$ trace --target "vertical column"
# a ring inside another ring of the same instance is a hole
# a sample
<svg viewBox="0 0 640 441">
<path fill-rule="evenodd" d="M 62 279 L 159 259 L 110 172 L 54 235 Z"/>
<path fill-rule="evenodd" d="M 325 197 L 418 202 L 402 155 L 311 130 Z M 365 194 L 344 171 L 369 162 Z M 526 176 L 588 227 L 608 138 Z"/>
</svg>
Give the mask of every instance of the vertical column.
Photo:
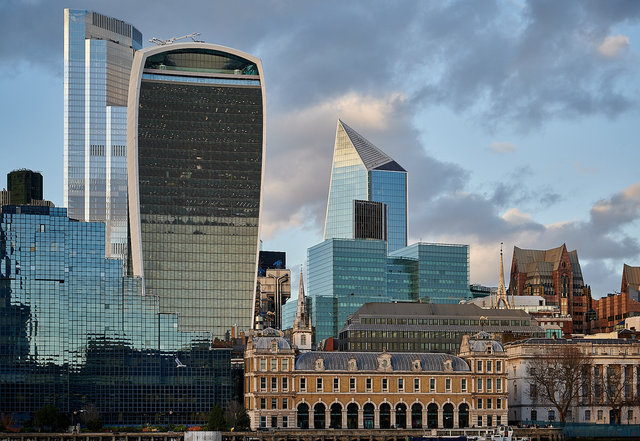
<svg viewBox="0 0 640 441">
<path fill-rule="evenodd" d="M 423 428 L 427 428 L 428 426 L 427 420 L 428 412 L 428 405 L 431 403 L 428 403 L 423 407 L 422 412 L 422 426 Z"/>
<path fill-rule="evenodd" d="M 453 414 L 453 426 L 454 428 L 458 428 L 459 426 L 459 416 L 458 407 L 454 405 Z"/>
<path fill-rule="evenodd" d="M 374 427 L 375 429 L 379 429 L 380 427 L 380 412 L 379 408 L 376 408 L 374 411 Z"/>
<path fill-rule="evenodd" d="M 360 408 L 358 410 L 358 428 L 364 428 L 363 419 L 363 410 L 364 409 Z"/>
<path fill-rule="evenodd" d="M 329 406 L 328 405 L 325 409 L 325 427 L 328 428 L 330 427 L 331 423 L 331 411 Z"/>
<path fill-rule="evenodd" d="M 391 428 L 396 428 L 396 414 L 395 407 L 392 406 L 390 412 L 390 424 Z"/>
<path fill-rule="evenodd" d="M 347 427 L 347 406 L 343 406 L 342 409 L 342 429 L 346 429 Z"/>
<path fill-rule="evenodd" d="M 443 426 L 443 409 L 441 408 L 439 408 L 437 412 L 438 416 L 438 428 L 442 428 Z"/>
</svg>

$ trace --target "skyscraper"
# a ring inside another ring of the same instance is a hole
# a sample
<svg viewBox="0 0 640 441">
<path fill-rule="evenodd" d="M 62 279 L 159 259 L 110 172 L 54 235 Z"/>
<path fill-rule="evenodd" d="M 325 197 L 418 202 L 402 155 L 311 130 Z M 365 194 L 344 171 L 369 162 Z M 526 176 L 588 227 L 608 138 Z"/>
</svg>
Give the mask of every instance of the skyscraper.
<svg viewBox="0 0 640 441">
<path fill-rule="evenodd" d="M 351 239 L 360 238 L 370 238 L 387 239 L 389 252 L 405 247 L 407 243 L 407 171 L 396 162 L 346 124 L 339 120 L 337 126 L 324 233 L 324 239 L 341 238 Z M 385 214 L 380 214 L 381 207 L 367 206 L 360 201 L 378 202 L 384 204 Z M 367 230 L 380 231 L 377 237 L 363 237 L 360 233 Z M 364 216 L 370 221 L 375 221 L 376 225 L 364 227 L 360 221 Z"/>
<path fill-rule="evenodd" d="M 64 14 L 64 203 L 71 218 L 80 220 L 105 222 L 106 256 L 122 258 L 126 257 L 127 231 L 126 136 L 126 111 L 129 76 L 134 52 L 142 47 L 142 34 L 130 24 L 92 11 L 65 9 Z"/>
<path fill-rule="evenodd" d="M 177 313 L 179 331 L 208 331 L 214 336 L 221 336 L 234 325 L 248 330 L 252 324 L 259 243 L 258 239 L 265 144 L 265 91 L 260 59 L 236 50 L 210 44 L 193 42 L 157 46 L 136 52 L 131 75 L 128 110 L 128 168 L 131 266 L 134 275 L 142 277 L 144 293 L 159 296 L 161 312 Z"/>
</svg>

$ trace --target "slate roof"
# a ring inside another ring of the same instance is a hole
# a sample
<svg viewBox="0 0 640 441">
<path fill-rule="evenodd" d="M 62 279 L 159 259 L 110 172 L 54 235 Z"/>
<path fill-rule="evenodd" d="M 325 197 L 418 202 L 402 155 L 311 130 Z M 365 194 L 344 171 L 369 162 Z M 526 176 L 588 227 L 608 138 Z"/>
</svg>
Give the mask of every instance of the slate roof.
<svg viewBox="0 0 640 441">
<path fill-rule="evenodd" d="M 302 354 L 296 358 L 295 369 L 300 371 L 307 370 L 315 370 L 315 362 L 321 357 L 324 361 L 324 371 L 348 371 L 348 361 L 353 358 L 356 359 L 358 371 L 376 371 L 378 368 L 378 356 L 382 353 L 378 352 L 321 352 L 317 351 Z M 470 371 L 469 365 L 462 358 L 446 354 L 436 353 L 397 353 L 389 352 L 391 359 L 391 365 L 394 371 L 412 371 L 412 362 L 417 359 L 420 360 L 422 371 L 429 372 L 444 372 L 443 364 L 445 360 L 451 360 L 453 371 Z"/>
<path fill-rule="evenodd" d="M 270 350 L 272 342 L 276 340 L 278 344 L 278 349 L 285 350 L 290 350 L 291 347 L 288 341 L 283 337 L 281 332 L 272 328 L 266 328 L 262 331 L 261 336 L 253 337 L 253 341 L 254 347 L 258 350 Z"/>
<path fill-rule="evenodd" d="M 548 250 L 533 250 L 514 247 L 514 254 L 518 267 L 518 272 L 523 273 L 527 273 L 530 277 L 534 275 L 538 275 L 542 277 L 550 277 L 554 271 L 559 269 L 563 248 L 567 248 L 565 244 Z M 582 278 L 581 268 L 579 262 L 577 251 L 573 250 L 568 252 L 569 259 L 572 267 L 574 278 Z"/>
<path fill-rule="evenodd" d="M 497 319 L 510 317 L 525 320 L 531 318 L 524 310 L 490 309 L 484 309 L 473 303 L 459 304 L 439 304 L 407 302 L 388 303 L 380 302 L 372 302 L 365 304 L 354 313 L 354 317 L 361 316 L 378 315 L 382 315 L 386 317 L 433 316 L 438 316 L 438 318 L 461 317 L 466 317 L 473 318 L 483 316 L 489 319 Z"/>
<path fill-rule="evenodd" d="M 640 267 L 634 267 L 624 264 L 624 268 L 623 272 L 625 275 L 628 284 L 633 286 L 637 288 L 640 284 Z"/>
<path fill-rule="evenodd" d="M 340 120 L 339 123 L 343 128 L 364 164 L 367 170 L 383 170 L 400 171 L 404 172 L 407 171 L 403 168 L 395 161 L 363 137 L 349 126 Z"/>
</svg>

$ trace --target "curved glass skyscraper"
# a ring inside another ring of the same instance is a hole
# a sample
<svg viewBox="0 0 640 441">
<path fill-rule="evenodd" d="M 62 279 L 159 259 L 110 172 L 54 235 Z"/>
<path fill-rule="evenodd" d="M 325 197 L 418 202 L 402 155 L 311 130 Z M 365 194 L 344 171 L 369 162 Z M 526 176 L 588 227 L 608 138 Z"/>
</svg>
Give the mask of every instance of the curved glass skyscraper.
<svg viewBox="0 0 640 441">
<path fill-rule="evenodd" d="M 251 327 L 256 279 L 265 139 L 265 91 L 260 60 L 242 52 L 206 43 L 180 43 L 149 48 L 136 52 L 130 82 L 127 130 L 131 269 L 134 275 L 143 277 L 144 293 L 159 296 L 161 312 L 177 313 L 179 331 L 206 331 L 219 338 L 234 325 L 246 330 Z"/>
<path fill-rule="evenodd" d="M 324 239 L 341 238 L 351 239 L 362 238 L 387 239 L 389 252 L 405 247 L 407 243 L 407 171 L 396 162 L 346 124 L 338 120 L 324 234 Z M 386 226 L 381 237 L 364 237 L 358 234 L 358 222 L 360 210 L 364 213 L 366 209 L 360 201 L 369 201 L 384 204 Z"/>
</svg>

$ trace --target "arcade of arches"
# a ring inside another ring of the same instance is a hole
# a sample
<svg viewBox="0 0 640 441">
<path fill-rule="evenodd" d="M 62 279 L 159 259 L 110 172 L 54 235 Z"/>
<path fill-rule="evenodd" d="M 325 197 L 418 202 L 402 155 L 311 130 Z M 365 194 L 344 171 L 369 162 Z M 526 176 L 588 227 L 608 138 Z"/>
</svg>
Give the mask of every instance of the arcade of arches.
<svg viewBox="0 0 640 441">
<path fill-rule="evenodd" d="M 413 403 L 398 402 L 394 404 L 384 401 L 378 406 L 369 401 L 360 406 L 354 400 L 345 404 L 336 401 L 330 404 L 320 401 L 312 405 L 306 402 L 300 402 L 296 408 L 296 427 L 303 429 L 323 429 L 327 428 L 338 429 L 386 429 L 397 428 L 401 429 L 444 428 L 465 428 L 470 427 L 470 407 L 467 402 L 455 403 L 447 402 L 440 406 L 434 401 L 426 405 L 417 401 Z"/>
</svg>

